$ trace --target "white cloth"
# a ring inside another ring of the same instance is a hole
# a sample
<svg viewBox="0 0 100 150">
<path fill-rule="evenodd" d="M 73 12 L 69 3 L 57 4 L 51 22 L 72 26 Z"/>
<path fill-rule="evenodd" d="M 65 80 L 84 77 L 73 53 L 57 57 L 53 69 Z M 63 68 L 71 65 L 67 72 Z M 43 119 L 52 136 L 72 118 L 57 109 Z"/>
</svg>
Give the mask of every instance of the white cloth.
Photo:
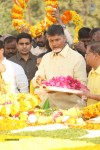
<svg viewBox="0 0 100 150">
<path fill-rule="evenodd" d="M 4 65 L 6 69 L 6 71 L 2 73 L 2 76 L 5 82 L 10 84 L 10 92 L 13 93 L 24 93 L 28 92 L 28 81 L 24 71 L 22 67 L 19 65 L 6 59 L 5 57 L 4 60 L 0 63 L 4 64 Z"/>
<path fill-rule="evenodd" d="M 31 49 L 31 53 L 36 56 L 37 56 L 48 51 L 47 50 L 45 47 L 40 47 L 38 46 L 35 48 L 32 47 Z"/>
<path fill-rule="evenodd" d="M 68 45 L 71 46 L 73 43 L 73 39 L 71 35 L 67 29 L 66 27 L 64 30 L 64 33 L 66 37 Z"/>
</svg>

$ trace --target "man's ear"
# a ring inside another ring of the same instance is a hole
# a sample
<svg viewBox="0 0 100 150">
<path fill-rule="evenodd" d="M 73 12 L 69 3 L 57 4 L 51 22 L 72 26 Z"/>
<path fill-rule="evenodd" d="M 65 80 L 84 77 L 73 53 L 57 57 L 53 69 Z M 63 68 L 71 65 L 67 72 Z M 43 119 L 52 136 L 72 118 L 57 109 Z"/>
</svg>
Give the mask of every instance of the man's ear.
<svg viewBox="0 0 100 150">
<path fill-rule="evenodd" d="M 49 36 L 50 35 L 46 35 L 47 40 Z"/>
<path fill-rule="evenodd" d="M 3 54 L 4 52 L 4 48 L 1 48 L 0 50 L 1 50 Z"/>
<path fill-rule="evenodd" d="M 67 39 L 66 36 L 64 34 L 64 40 L 66 43 Z"/>
</svg>

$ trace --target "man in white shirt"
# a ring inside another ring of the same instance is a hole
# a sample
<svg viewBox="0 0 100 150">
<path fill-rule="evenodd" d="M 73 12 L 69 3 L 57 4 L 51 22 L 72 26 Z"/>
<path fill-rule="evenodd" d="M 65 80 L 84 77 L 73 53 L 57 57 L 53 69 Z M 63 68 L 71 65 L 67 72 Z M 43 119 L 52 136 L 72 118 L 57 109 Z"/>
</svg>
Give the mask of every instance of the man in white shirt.
<svg viewBox="0 0 100 150">
<path fill-rule="evenodd" d="M 48 80 L 52 78 L 53 77 L 59 76 L 63 76 L 65 77 L 69 75 L 85 84 L 86 84 L 87 80 L 86 68 L 86 64 L 84 59 L 82 55 L 81 55 L 77 52 L 71 49 L 68 45 L 68 43 L 66 46 L 66 38 L 64 34 L 64 30 L 63 30 L 62 26 L 58 25 L 53 25 L 51 26 L 50 26 L 47 32 L 47 36 L 49 43 L 50 46 L 52 50 L 52 52 L 50 52 L 44 55 L 40 64 L 38 70 L 35 75 L 35 77 L 33 80 L 33 84 L 37 83 L 37 84 L 41 85 L 41 81 L 42 82 L 44 78 L 44 80 Z M 68 108 L 72 107 L 77 104 L 77 100 L 80 99 L 80 98 L 75 95 L 68 96 L 65 94 L 58 93 L 56 94 L 49 94 L 48 97 L 49 97 L 51 106 L 65 109 Z"/>
<path fill-rule="evenodd" d="M 5 71 L 3 72 L 1 72 L 2 77 L 5 82 L 5 83 L 9 84 L 9 91 L 7 92 L 14 93 L 24 93 L 28 92 L 28 81 L 24 71 L 22 67 L 21 66 L 6 59 L 3 54 L 4 52 L 4 48 L 3 43 L 4 42 L 0 41 L 0 63 L 2 63 L 4 65 L 5 69 Z"/>
</svg>

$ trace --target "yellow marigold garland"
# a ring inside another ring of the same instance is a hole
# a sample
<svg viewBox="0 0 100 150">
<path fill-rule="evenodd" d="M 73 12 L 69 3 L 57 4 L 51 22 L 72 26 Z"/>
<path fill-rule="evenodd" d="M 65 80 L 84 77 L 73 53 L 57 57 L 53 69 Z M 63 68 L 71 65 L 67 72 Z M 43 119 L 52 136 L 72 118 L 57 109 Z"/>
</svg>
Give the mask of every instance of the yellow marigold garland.
<svg viewBox="0 0 100 150">
<path fill-rule="evenodd" d="M 90 105 L 84 108 L 83 113 L 84 118 L 88 119 L 93 118 L 100 115 L 100 102 L 98 102 L 98 103 Z"/>
<path fill-rule="evenodd" d="M 48 30 L 48 27 L 54 23 L 56 23 L 56 18 L 55 18 L 51 16 L 52 10 L 57 8 L 58 6 L 58 0 L 45 0 L 46 8 L 46 14 L 45 19 L 40 21 L 40 22 L 33 26 L 28 24 L 24 19 L 24 11 L 23 11 L 27 6 L 28 0 L 14 0 L 14 5 L 12 9 L 12 17 L 13 21 L 12 22 L 14 27 L 20 32 L 22 31 L 22 27 L 27 30 L 28 29 L 29 29 L 29 33 L 33 36 L 31 37 L 35 37 L 42 34 L 47 28 Z M 62 21 L 66 24 L 67 24 L 71 21 L 73 21 L 73 23 L 74 23 L 76 27 L 75 28 L 75 35 L 74 42 L 77 42 L 78 40 L 78 33 L 79 29 L 83 26 L 83 22 L 81 17 L 74 11 L 70 11 L 68 10 L 64 12 L 61 17 Z"/>
<path fill-rule="evenodd" d="M 83 109 L 83 117 L 86 119 L 90 119 L 95 117 L 100 116 L 100 102 L 97 103 L 92 105 L 90 105 L 88 106 Z M 84 126 L 70 126 L 73 128 L 89 129 L 90 130 L 100 130 L 100 124 L 98 123 L 92 123 L 86 122 L 86 125 Z"/>
<path fill-rule="evenodd" d="M 71 125 L 70 127 L 73 128 L 85 129 L 92 130 L 100 130 L 100 124 L 98 123 L 86 123 L 86 125 L 82 126 L 77 125 L 77 126 L 72 125 L 74 126 Z"/>
</svg>

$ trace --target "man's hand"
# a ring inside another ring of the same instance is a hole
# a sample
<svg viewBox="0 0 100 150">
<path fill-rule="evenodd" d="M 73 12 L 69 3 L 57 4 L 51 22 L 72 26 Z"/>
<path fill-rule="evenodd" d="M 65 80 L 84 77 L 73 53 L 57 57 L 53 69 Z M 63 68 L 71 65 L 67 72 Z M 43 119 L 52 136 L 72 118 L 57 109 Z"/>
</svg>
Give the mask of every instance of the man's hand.
<svg viewBox="0 0 100 150">
<path fill-rule="evenodd" d="M 52 15 L 51 13 L 52 17 L 56 18 L 57 23 L 62 26 L 63 24 L 63 23 L 60 16 L 59 9 L 60 8 L 56 8 L 52 10 Z"/>
<path fill-rule="evenodd" d="M 82 98 L 83 97 L 87 98 L 86 99 L 90 97 L 91 94 L 89 90 L 85 90 L 80 93 L 76 94 L 78 96 Z"/>
<path fill-rule="evenodd" d="M 40 76 L 40 75 L 36 77 L 36 84 L 39 86 L 41 86 L 42 82 L 46 80 L 44 76 Z"/>
</svg>

